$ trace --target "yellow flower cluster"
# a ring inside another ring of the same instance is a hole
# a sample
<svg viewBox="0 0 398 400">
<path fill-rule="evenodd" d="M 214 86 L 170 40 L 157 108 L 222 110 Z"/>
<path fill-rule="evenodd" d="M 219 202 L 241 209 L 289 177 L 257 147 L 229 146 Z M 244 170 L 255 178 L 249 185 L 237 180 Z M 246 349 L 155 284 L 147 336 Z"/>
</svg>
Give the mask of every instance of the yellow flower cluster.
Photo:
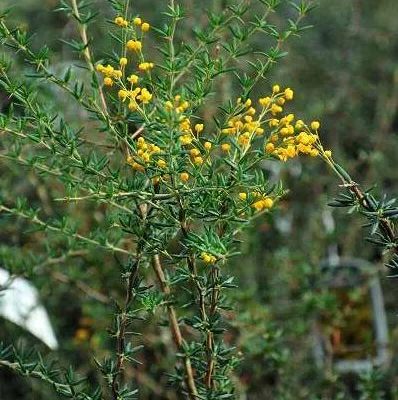
<svg viewBox="0 0 398 400">
<path fill-rule="evenodd" d="M 127 56 L 122 56 L 119 60 L 119 64 L 120 68 L 115 68 L 109 64 L 105 66 L 101 64 L 96 64 L 96 70 L 104 76 L 104 80 L 103 81 L 105 86 L 112 87 L 115 83 L 119 87 L 118 96 L 122 101 L 129 100 L 128 106 L 131 111 L 137 110 L 138 106 L 138 102 L 145 104 L 149 103 L 152 99 L 153 95 L 145 88 L 132 88 L 133 85 L 137 84 L 139 77 L 134 74 L 126 78 L 127 82 L 125 82 L 125 74 L 127 66 L 129 63 Z M 128 28 L 133 37 L 125 43 L 127 50 L 131 50 L 138 53 L 139 62 L 136 68 L 140 71 L 148 71 L 154 67 L 154 63 L 144 61 L 143 56 L 141 52 L 142 48 L 142 41 L 143 33 L 148 31 L 150 29 L 150 25 L 146 22 L 142 22 L 141 18 L 137 17 L 133 19 L 132 23 L 133 27 L 130 27 L 131 23 L 121 16 L 117 16 L 114 21 L 116 25 L 124 28 Z M 137 37 L 136 28 L 141 27 L 141 34 L 140 41 Z M 128 81 L 132 87 L 128 88 L 127 86 Z"/>
<path fill-rule="evenodd" d="M 254 116 L 256 113 L 256 109 L 252 106 L 252 102 L 249 98 L 244 105 L 243 111 L 239 114 L 233 117 L 227 122 L 228 128 L 222 129 L 222 133 L 237 136 L 237 142 L 242 146 L 248 146 L 253 135 L 258 135 L 260 136 L 264 134 L 264 130 L 261 126 L 261 119 L 255 119 Z M 242 100 L 238 99 L 237 103 L 240 104 Z M 228 147 L 223 151 L 227 151 L 230 149 Z"/>
<path fill-rule="evenodd" d="M 201 255 L 201 259 L 202 259 L 204 263 L 215 263 L 217 261 L 217 257 L 215 257 L 215 256 L 205 252 L 202 252 Z"/>
<path fill-rule="evenodd" d="M 116 25 L 123 27 L 125 27 L 129 26 L 129 22 L 122 17 L 121 16 L 117 16 L 119 17 L 116 17 L 114 21 Z"/>
<path fill-rule="evenodd" d="M 147 32 L 150 28 L 150 24 L 146 22 L 143 23 L 141 19 L 142 18 L 136 17 L 132 21 L 135 26 L 141 26 L 142 33 L 143 32 Z M 121 16 L 117 16 L 114 20 L 114 23 L 119 26 L 122 27 L 127 27 L 131 24 L 125 18 Z"/>
<path fill-rule="evenodd" d="M 287 100 L 292 100 L 294 96 L 293 90 L 287 87 L 282 93 L 279 85 L 274 85 L 272 91 L 272 95 L 258 99 L 262 110 L 258 113 L 256 109 L 253 105 L 251 99 L 247 99 L 245 103 L 242 106 L 242 111 L 227 121 L 228 128 L 222 129 L 222 133 L 230 135 L 236 135 L 238 144 L 243 147 L 248 147 L 255 136 L 263 136 L 265 131 L 262 126 L 265 122 L 265 117 L 269 112 L 274 116 L 282 112 L 283 110 L 283 106 Z M 227 143 L 224 143 L 222 149 L 225 151 L 229 151 L 231 146 Z M 237 104 L 239 105 L 243 102 L 238 97 Z M 254 116 L 258 114 L 258 118 Z"/>
<path fill-rule="evenodd" d="M 143 171 L 145 170 L 145 165 L 149 164 L 154 161 L 152 155 L 158 155 L 161 153 L 161 149 L 158 146 L 151 143 L 147 143 L 143 137 L 139 137 L 137 141 L 137 147 L 135 156 L 129 156 L 126 161 L 134 170 Z M 166 168 L 166 163 L 163 159 L 158 159 L 156 165 L 161 168 Z"/>
<path fill-rule="evenodd" d="M 129 100 L 128 108 L 133 111 L 137 109 L 138 105 L 137 101 L 141 102 L 143 104 L 148 104 L 152 98 L 154 96 L 145 88 L 136 87 L 136 88 L 131 90 L 121 89 L 118 92 L 118 96 L 122 101 Z"/>
<path fill-rule="evenodd" d="M 280 119 L 272 119 L 269 123 L 270 126 L 275 128 L 265 144 L 265 151 L 277 157 L 282 161 L 286 161 L 301 154 L 312 156 L 318 156 L 320 145 L 318 134 L 313 132 L 306 126 L 302 120 L 297 120 L 293 127 L 294 114 L 290 114 Z M 316 131 L 319 129 L 320 125 L 318 121 L 313 121 L 310 126 Z"/>
<path fill-rule="evenodd" d="M 261 193 L 257 192 L 252 192 L 250 198 L 252 200 L 251 207 L 255 209 L 257 211 L 261 211 L 265 209 L 269 209 L 273 207 L 274 203 L 274 201 L 271 197 L 262 195 Z M 239 199 L 246 202 L 248 201 L 248 197 L 247 193 L 243 192 L 239 193 Z"/>
<path fill-rule="evenodd" d="M 121 70 L 117 69 L 110 65 L 105 66 L 101 64 L 97 64 L 96 69 L 97 71 L 103 75 L 104 75 L 104 85 L 109 86 L 113 86 L 114 82 L 114 79 L 118 80 L 122 77 L 123 73 Z"/>
</svg>

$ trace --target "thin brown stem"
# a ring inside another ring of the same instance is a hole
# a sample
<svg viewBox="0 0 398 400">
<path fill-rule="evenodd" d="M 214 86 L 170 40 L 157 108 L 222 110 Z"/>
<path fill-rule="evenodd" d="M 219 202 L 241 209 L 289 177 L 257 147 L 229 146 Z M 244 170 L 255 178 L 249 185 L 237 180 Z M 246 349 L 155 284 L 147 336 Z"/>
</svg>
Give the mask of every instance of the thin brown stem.
<svg viewBox="0 0 398 400">
<path fill-rule="evenodd" d="M 94 64 L 89 45 L 89 41 L 88 41 L 86 24 L 80 23 L 81 19 L 80 14 L 76 0 L 71 1 L 73 12 L 78 23 L 78 27 L 80 36 L 84 46 L 83 54 L 89 69 L 93 73 L 95 70 Z M 107 112 L 107 106 L 103 90 L 101 86 L 99 86 L 99 93 L 102 105 L 104 111 Z"/>
<path fill-rule="evenodd" d="M 182 350 L 183 344 L 183 337 L 180 329 L 176 312 L 174 307 L 170 304 L 167 307 L 172 332 L 174 341 L 178 350 Z M 152 265 L 154 270 L 160 287 L 167 299 L 170 297 L 171 291 L 169 286 L 166 280 L 162 266 L 160 260 L 159 255 L 155 254 L 152 259 Z M 193 370 L 192 367 L 191 362 L 189 357 L 185 355 L 184 360 L 184 368 L 187 376 L 186 383 L 188 390 L 190 398 L 195 399 L 198 395 L 195 383 Z"/>
<path fill-rule="evenodd" d="M 114 400 L 119 400 L 119 383 L 118 379 L 123 370 L 123 367 L 125 358 L 124 354 L 125 344 L 126 331 L 129 324 L 128 312 L 130 304 L 134 297 L 133 292 L 133 288 L 135 280 L 137 276 L 140 259 L 140 253 L 137 251 L 135 264 L 132 268 L 128 274 L 127 280 L 126 291 L 126 296 L 123 309 L 120 318 L 120 322 L 118 328 L 116 342 L 116 350 L 117 356 L 115 370 L 112 381 L 111 386 L 113 397 Z"/>
</svg>

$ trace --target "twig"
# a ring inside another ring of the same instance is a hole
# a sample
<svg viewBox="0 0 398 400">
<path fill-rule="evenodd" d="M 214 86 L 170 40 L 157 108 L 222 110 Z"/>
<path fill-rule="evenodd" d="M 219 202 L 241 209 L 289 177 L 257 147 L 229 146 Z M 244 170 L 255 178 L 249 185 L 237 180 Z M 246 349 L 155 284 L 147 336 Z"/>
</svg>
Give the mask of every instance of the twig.
<svg viewBox="0 0 398 400">
<path fill-rule="evenodd" d="M 183 339 L 179 325 L 177 315 L 175 309 L 170 303 L 167 307 L 170 322 L 174 340 L 178 350 L 183 350 Z M 159 283 L 161 290 L 168 299 L 171 293 L 170 288 L 166 280 L 160 261 L 159 255 L 155 254 L 152 258 L 152 265 Z M 194 376 L 191 363 L 189 358 L 186 354 L 184 357 L 184 366 L 187 377 L 186 382 L 188 389 L 190 398 L 195 399 L 198 395 L 195 383 Z"/>
<path fill-rule="evenodd" d="M 78 27 L 79 31 L 84 47 L 83 53 L 90 71 L 94 73 L 95 69 L 92 57 L 89 46 L 89 41 L 88 41 L 86 25 L 81 23 L 81 19 L 78 7 L 76 0 L 72 0 L 71 5 L 72 3 L 73 12 L 78 23 Z M 105 112 L 107 112 L 107 106 L 104 94 L 101 86 L 98 88 L 102 105 Z"/>
<path fill-rule="evenodd" d="M 119 387 L 118 378 L 122 371 L 125 358 L 124 354 L 126 330 L 128 326 L 129 322 L 128 312 L 129 306 L 134 297 L 133 293 L 133 289 L 134 283 L 138 273 L 138 269 L 140 261 L 140 253 L 137 251 L 135 264 L 131 269 L 128 275 L 126 291 L 126 296 L 124 306 L 122 312 L 120 316 L 120 325 L 117 329 L 117 338 L 116 349 L 117 357 L 116 364 L 112 381 L 111 386 L 113 396 L 114 400 L 119 400 Z"/>
</svg>

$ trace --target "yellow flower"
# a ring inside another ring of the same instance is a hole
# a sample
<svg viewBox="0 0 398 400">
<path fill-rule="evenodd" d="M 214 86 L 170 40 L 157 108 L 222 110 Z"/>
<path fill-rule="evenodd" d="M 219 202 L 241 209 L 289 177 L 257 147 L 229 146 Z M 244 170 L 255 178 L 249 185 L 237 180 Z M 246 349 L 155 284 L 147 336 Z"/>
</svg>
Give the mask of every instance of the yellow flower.
<svg viewBox="0 0 398 400">
<path fill-rule="evenodd" d="M 274 203 L 274 201 L 269 197 L 267 197 L 262 200 L 262 201 L 264 208 L 269 209 L 273 207 Z"/>
<path fill-rule="evenodd" d="M 130 40 L 126 42 L 126 45 L 127 49 L 139 52 L 142 48 L 142 43 L 140 41 Z"/>
<path fill-rule="evenodd" d="M 194 128 L 197 133 L 199 133 L 203 131 L 204 127 L 204 125 L 202 124 L 196 124 Z"/>
<path fill-rule="evenodd" d="M 107 77 L 105 77 L 104 80 L 104 84 L 105 86 L 109 86 L 109 87 L 113 86 L 113 80 L 111 78 Z"/>
<path fill-rule="evenodd" d="M 326 150 L 324 153 L 326 157 L 330 158 L 332 155 L 332 154 L 331 150 Z"/>
<path fill-rule="evenodd" d="M 318 150 L 314 148 L 313 150 L 312 148 L 310 155 L 314 157 L 319 155 L 319 151 Z"/>
<path fill-rule="evenodd" d="M 131 100 L 128 106 L 128 108 L 132 111 L 138 110 L 137 109 L 138 107 L 136 102 L 134 101 L 136 100 Z"/>
<path fill-rule="evenodd" d="M 114 70 L 112 76 L 117 79 L 121 78 L 122 76 L 122 71 L 118 70 Z"/>
<path fill-rule="evenodd" d="M 267 143 L 265 147 L 266 152 L 271 153 L 275 150 L 275 145 L 272 143 Z"/>
<path fill-rule="evenodd" d="M 279 124 L 279 120 L 274 118 L 275 119 L 271 119 L 268 124 L 269 124 L 270 127 L 277 127 Z"/>
<path fill-rule="evenodd" d="M 311 129 L 316 130 L 318 130 L 320 127 L 320 123 L 317 121 L 312 121 L 310 127 L 311 125 Z"/>
<path fill-rule="evenodd" d="M 180 136 L 179 139 L 182 144 L 182 145 L 186 145 L 191 143 L 193 139 L 192 138 L 190 135 L 182 135 L 184 136 Z"/>
<path fill-rule="evenodd" d="M 126 79 L 132 84 L 136 84 L 138 81 L 138 76 L 134 74 L 130 76 Z"/>
<path fill-rule="evenodd" d="M 127 58 L 123 57 L 121 59 L 120 57 L 119 63 L 122 67 L 126 66 L 128 62 Z"/>
<path fill-rule="evenodd" d="M 189 174 L 186 172 L 184 172 L 180 174 L 180 179 L 185 182 L 188 181 L 189 177 Z"/>
<path fill-rule="evenodd" d="M 142 22 L 141 18 L 137 17 L 133 20 L 134 25 L 139 26 L 143 23 Z"/>
<path fill-rule="evenodd" d="M 149 70 L 150 69 L 154 67 L 154 64 L 151 62 L 143 62 L 138 65 L 138 68 L 143 71 Z"/>
<path fill-rule="evenodd" d="M 152 98 L 153 97 L 151 93 L 145 88 L 144 87 L 141 91 L 141 94 L 137 96 L 137 99 L 141 101 L 142 101 L 143 104 L 148 104 L 149 102 Z"/>
<path fill-rule="evenodd" d="M 204 252 L 202 252 L 201 255 L 202 260 L 206 263 L 215 263 L 217 260 L 218 259 L 214 256 L 208 253 Z"/>
<path fill-rule="evenodd" d="M 251 99 L 247 99 L 245 103 L 246 108 L 247 107 L 250 107 L 252 103 L 252 100 Z"/>
<path fill-rule="evenodd" d="M 264 201 L 260 200 L 252 204 L 252 207 L 256 209 L 257 211 L 261 211 L 264 207 L 263 202 Z"/>
<path fill-rule="evenodd" d="M 143 32 L 145 32 L 149 31 L 150 27 L 150 24 L 146 22 L 144 22 L 143 24 L 142 22 L 141 28 Z"/>
<path fill-rule="evenodd" d="M 163 159 L 159 159 L 157 162 L 157 166 L 163 169 L 164 168 L 166 167 L 166 163 Z"/>
<path fill-rule="evenodd" d="M 116 17 L 114 21 L 116 25 L 124 27 L 127 27 L 128 25 L 128 21 L 126 21 L 123 17 L 119 16 L 117 17 Z"/>
<path fill-rule="evenodd" d="M 105 69 L 105 67 L 100 63 L 96 65 L 96 70 L 101 73 L 103 73 Z"/>
<path fill-rule="evenodd" d="M 226 152 L 227 152 L 231 149 L 231 145 L 229 143 L 225 143 L 221 145 L 221 149 Z"/>
<path fill-rule="evenodd" d="M 279 93 L 280 89 L 280 86 L 278 85 L 274 85 L 272 89 L 273 94 Z"/>
<path fill-rule="evenodd" d="M 118 91 L 118 97 L 124 101 L 128 96 L 128 92 L 126 90 L 122 89 Z"/>
<path fill-rule="evenodd" d="M 204 148 L 209 151 L 212 147 L 212 144 L 210 142 L 206 141 L 204 144 Z"/>
<path fill-rule="evenodd" d="M 292 100 L 294 96 L 294 93 L 292 89 L 288 88 L 286 88 L 284 92 L 286 100 Z"/>
<path fill-rule="evenodd" d="M 260 97 L 259 102 L 261 106 L 266 107 L 270 104 L 271 100 L 270 97 L 266 96 L 268 97 L 261 98 Z"/>
<path fill-rule="evenodd" d="M 194 163 L 197 165 L 202 165 L 203 163 L 203 158 L 200 156 L 198 156 L 194 158 Z"/>
<path fill-rule="evenodd" d="M 194 148 L 190 150 L 190 154 L 192 157 L 196 157 L 196 156 L 200 155 L 200 150 L 196 148 Z"/>
<path fill-rule="evenodd" d="M 274 103 L 271 107 L 271 111 L 273 115 L 274 115 L 283 111 L 282 107 L 279 106 L 275 104 Z"/>
<path fill-rule="evenodd" d="M 242 192 L 238 194 L 240 195 L 239 196 L 240 200 L 247 200 L 247 194 L 243 192 Z"/>
</svg>

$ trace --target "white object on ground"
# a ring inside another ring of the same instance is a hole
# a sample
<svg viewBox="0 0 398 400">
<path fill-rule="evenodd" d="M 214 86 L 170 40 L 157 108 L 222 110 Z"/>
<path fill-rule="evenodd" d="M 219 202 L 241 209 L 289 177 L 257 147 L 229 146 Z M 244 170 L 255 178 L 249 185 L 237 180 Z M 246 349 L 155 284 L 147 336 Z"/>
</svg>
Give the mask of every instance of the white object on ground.
<svg viewBox="0 0 398 400">
<path fill-rule="evenodd" d="M 56 338 L 47 313 L 45 309 L 40 303 L 37 289 L 26 279 L 18 277 L 12 277 L 7 270 L 0 268 L 0 286 L 5 286 L 6 289 L 0 291 L 0 315 L 25 329 L 45 343 L 49 348 L 55 350 L 59 346 Z"/>
</svg>

